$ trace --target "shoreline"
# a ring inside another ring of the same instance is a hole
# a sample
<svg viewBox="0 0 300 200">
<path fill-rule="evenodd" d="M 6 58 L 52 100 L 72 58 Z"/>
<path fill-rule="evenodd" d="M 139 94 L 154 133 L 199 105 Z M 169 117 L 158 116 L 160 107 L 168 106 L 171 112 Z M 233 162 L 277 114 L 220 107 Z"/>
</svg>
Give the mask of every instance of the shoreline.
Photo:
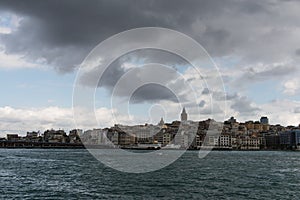
<svg viewBox="0 0 300 200">
<path fill-rule="evenodd" d="M 124 147 L 117 147 L 117 148 L 104 145 L 88 145 L 69 143 L 59 143 L 39 142 L 35 142 L 17 141 L 11 142 L 13 141 L 0 141 L 0 149 L 108 149 L 106 150 L 111 149 L 111 150 L 115 149 L 119 149 L 133 151 L 156 151 L 160 150 L 193 151 L 199 151 L 202 149 L 190 149 L 178 148 L 180 149 L 174 148 L 161 148 L 157 149 L 149 148 Z M 296 149 L 235 149 L 223 148 L 215 147 L 217 148 L 209 149 L 203 148 L 202 151 L 207 151 L 205 150 L 212 151 L 291 151 L 295 152 L 299 151 L 300 153 L 300 150 Z"/>
</svg>

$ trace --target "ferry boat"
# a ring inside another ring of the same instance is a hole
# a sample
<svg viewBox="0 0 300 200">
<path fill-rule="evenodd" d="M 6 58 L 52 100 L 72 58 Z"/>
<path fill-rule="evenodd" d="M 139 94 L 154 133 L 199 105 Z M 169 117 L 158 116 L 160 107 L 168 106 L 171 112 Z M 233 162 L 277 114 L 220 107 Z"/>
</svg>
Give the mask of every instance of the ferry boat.
<svg viewBox="0 0 300 200">
<path fill-rule="evenodd" d="M 169 144 L 166 145 L 166 146 L 161 149 L 180 149 L 181 147 L 181 145 Z"/>
<path fill-rule="evenodd" d="M 125 146 L 120 148 L 125 149 L 140 150 L 157 150 L 161 149 L 161 145 L 157 144 L 139 144 L 135 146 Z"/>
</svg>

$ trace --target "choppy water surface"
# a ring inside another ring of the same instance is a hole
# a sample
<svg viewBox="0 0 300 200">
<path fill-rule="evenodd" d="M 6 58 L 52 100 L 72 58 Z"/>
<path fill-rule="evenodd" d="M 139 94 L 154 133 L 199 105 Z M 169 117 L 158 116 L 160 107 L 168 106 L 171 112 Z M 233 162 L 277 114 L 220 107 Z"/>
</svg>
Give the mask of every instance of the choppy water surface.
<svg viewBox="0 0 300 200">
<path fill-rule="evenodd" d="M 0 149 L 0 199 L 127 199 L 155 199 L 159 198 L 166 199 L 289 199 L 300 199 L 300 152 L 266 152 L 262 151 L 252 152 L 212 152 L 203 159 L 198 159 L 198 151 L 189 151 L 181 158 L 171 165 L 158 171 L 141 174 L 129 174 L 116 171 L 105 166 L 91 156 L 87 150 L 33 149 Z M 172 151 L 166 151 L 165 154 L 172 154 Z"/>
</svg>

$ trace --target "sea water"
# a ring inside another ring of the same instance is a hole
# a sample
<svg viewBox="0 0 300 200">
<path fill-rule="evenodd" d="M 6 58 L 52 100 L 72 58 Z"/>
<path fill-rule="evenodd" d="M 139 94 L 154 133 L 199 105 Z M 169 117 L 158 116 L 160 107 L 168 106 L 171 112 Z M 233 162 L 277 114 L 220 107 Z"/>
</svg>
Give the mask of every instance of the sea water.
<svg viewBox="0 0 300 200">
<path fill-rule="evenodd" d="M 119 199 L 236 199 L 300 199 L 300 152 L 284 151 L 212 151 L 204 159 L 198 159 L 198 151 L 188 151 L 179 159 L 169 166 L 154 172 L 135 174 L 119 172 L 104 165 L 93 157 L 87 150 L 61 149 L 0 149 L 0 199 Z M 172 154 L 172 149 L 161 153 Z"/>
</svg>

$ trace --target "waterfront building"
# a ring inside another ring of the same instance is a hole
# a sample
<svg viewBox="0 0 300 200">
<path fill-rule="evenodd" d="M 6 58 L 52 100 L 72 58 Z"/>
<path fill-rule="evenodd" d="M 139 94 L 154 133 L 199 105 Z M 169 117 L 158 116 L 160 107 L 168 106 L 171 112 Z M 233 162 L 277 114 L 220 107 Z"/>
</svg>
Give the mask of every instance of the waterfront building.
<svg viewBox="0 0 300 200">
<path fill-rule="evenodd" d="M 181 135 L 182 136 L 181 139 L 182 137 L 180 145 L 182 148 L 188 148 L 190 144 L 189 136 L 188 133 L 184 132 L 182 132 Z"/>
<path fill-rule="evenodd" d="M 33 132 L 27 132 L 26 137 L 29 138 L 37 138 L 39 134 L 39 132 L 31 131 Z"/>
<path fill-rule="evenodd" d="M 81 143 L 81 141 L 80 137 L 83 133 L 84 132 L 80 129 L 73 129 L 75 130 L 71 130 L 69 133 L 69 139 L 70 143 Z"/>
<path fill-rule="evenodd" d="M 18 141 L 20 138 L 18 134 L 7 134 L 7 140 L 10 141 Z"/>
<path fill-rule="evenodd" d="M 237 138 L 235 137 L 231 137 L 231 146 L 233 149 L 237 149 L 238 145 L 237 142 Z"/>
<path fill-rule="evenodd" d="M 136 137 L 134 135 L 126 133 L 127 132 L 120 132 L 118 136 L 119 136 L 118 141 L 118 145 L 123 146 L 127 146 L 136 144 Z"/>
<path fill-rule="evenodd" d="M 218 140 L 218 147 L 223 148 L 231 147 L 231 136 L 227 135 L 221 135 Z"/>
<path fill-rule="evenodd" d="M 101 137 L 102 137 L 101 133 L 102 133 L 101 129 L 94 129 L 90 131 L 90 144 L 92 144 L 97 145 L 101 143 Z"/>
<path fill-rule="evenodd" d="M 165 145 L 170 144 L 172 140 L 172 134 L 168 132 L 167 132 L 163 134 L 162 140 L 162 144 Z"/>
<path fill-rule="evenodd" d="M 266 145 L 266 141 L 264 136 L 262 134 L 258 134 L 258 137 L 257 137 L 259 141 L 260 147 L 260 149 L 265 149 Z"/>
<path fill-rule="evenodd" d="M 208 136 L 208 142 L 207 146 L 218 146 L 218 141 L 219 137 L 217 136 Z"/>
<path fill-rule="evenodd" d="M 117 131 L 113 131 L 115 132 L 112 132 L 111 139 L 112 144 L 117 145 L 119 144 L 119 133 Z"/>
<path fill-rule="evenodd" d="M 226 149 L 227 148 L 231 148 L 232 146 L 232 137 L 229 135 L 222 135 L 218 136 L 214 135 L 210 135 L 209 137 L 208 135 L 208 144 L 206 145 L 211 146 L 213 146 L 217 148 L 222 148 Z"/>
<path fill-rule="evenodd" d="M 159 133 L 162 128 L 166 127 L 164 124 L 163 126 L 148 124 L 144 124 L 146 125 L 140 125 L 128 126 L 118 125 L 119 129 L 127 133 L 136 137 L 136 142 L 140 144 L 153 144 L 153 137 L 158 133 Z"/>
<path fill-rule="evenodd" d="M 198 131 L 199 122 L 187 121 L 183 121 L 178 128 L 174 129 L 171 130 L 172 135 L 173 139 L 173 144 L 178 145 L 182 148 L 195 148 L 200 145 L 201 145 L 200 138 L 201 137 L 197 135 Z"/>
<path fill-rule="evenodd" d="M 259 138 L 246 136 L 241 138 L 240 139 L 240 149 L 243 150 L 259 150 L 260 148 L 260 142 Z"/>
<path fill-rule="evenodd" d="M 91 145 L 105 145 L 110 144 L 110 142 L 108 138 L 108 128 L 104 128 L 106 129 L 99 129 L 87 130 L 82 133 L 82 130 L 72 130 L 72 132 L 70 132 L 69 139 L 70 137 L 70 142 L 73 141 L 72 143 L 78 143 L 82 141 L 84 144 Z M 79 135 L 80 137 L 80 138 L 78 137 Z"/>
<path fill-rule="evenodd" d="M 155 144 L 156 143 L 163 144 L 163 136 L 165 132 L 166 134 L 167 128 L 167 127 L 163 128 L 158 132 L 158 133 L 153 136 L 153 140 Z"/>
<path fill-rule="evenodd" d="M 46 130 L 44 133 L 43 138 L 45 142 L 63 143 L 67 142 L 68 137 L 64 130 L 56 130 L 50 129 L 52 130 Z"/>
<path fill-rule="evenodd" d="M 266 135 L 264 136 L 265 140 L 265 145 L 266 149 L 279 149 L 280 147 L 280 137 L 279 135 L 269 134 L 271 135 Z"/>
<path fill-rule="evenodd" d="M 35 142 L 42 141 L 42 137 L 39 137 L 39 132 L 33 131 L 31 132 L 27 132 L 26 137 L 25 137 L 27 141 Z"/>
<path fill-rule="evenodd" d="M 299 149 L 300 147 L 300 130 L 298 129 L 296 130 L 290 130 L 282 132 L 278 135 L 280 135 L 280 144 L 281 148 L 286 149 Z"/>
<path fill-rule="evenodd" d="M 189 147 L 191 143 L 189 134 L 186 131 L 182 130 L 180 131 L 178 131 L 178 134 L 177 132 L 174 138 L 174 142 L 172 142 L 176 145 L 178 145 L 182 148 L 187 148 Z"/>
<path fill-rule="evenodd" d="M 194 141 L 193 139 L 193 144 L 192 142 L 191 147 L 195 149 L 199 149 L 202 145 L 203 140 L 202 139 L 200 135 L 196 135 Z"/>
</svg>

